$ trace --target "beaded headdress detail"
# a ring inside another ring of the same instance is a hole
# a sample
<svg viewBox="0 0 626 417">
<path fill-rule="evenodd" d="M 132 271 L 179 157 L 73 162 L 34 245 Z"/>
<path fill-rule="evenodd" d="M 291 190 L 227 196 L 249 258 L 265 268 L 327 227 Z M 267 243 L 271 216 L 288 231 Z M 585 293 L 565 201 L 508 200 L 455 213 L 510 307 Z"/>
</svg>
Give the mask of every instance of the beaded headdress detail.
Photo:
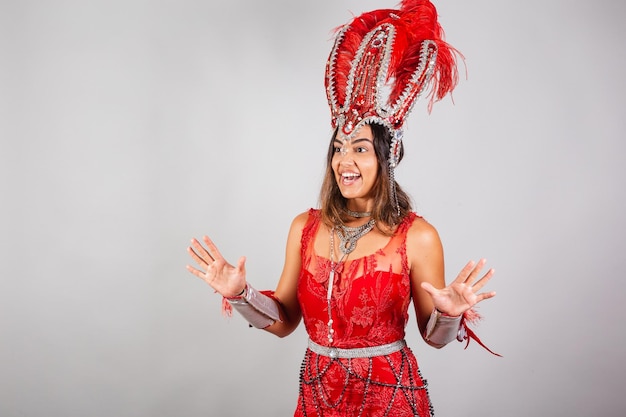
<svg viewBox="0 0 626 417">
<path fill-rule="evenodd" d="M 442 98 L 455 87 L 458 78 L 454 49 L 443 41 L 443 31 L 437 20 L 437 12 L 433 4 L 426 0 L 403 0 L 399 10 L 384 9 L 367 12 L 355 18 L 351 22 L 339 29 L 326 66 L 325 77 L 326 92 L 331 111 L 333 128 L 339 127 L 344 135 L 349 136 L 364 124 L 373 122 L 387 126 L 391 131 L 400 129 L 418 97 L 430 88 L 430 106 L 434 101 Z"/>
<path fill-rule="evenodd" d="M 418 98 L 426 92 L 430 96 L 429 111 L 434 102 L 441 99 L 456 86 L 458 75 L 455 56 L 456 51 L 443 40 L 443 30 L 437 20 L 437 10 L 429 0 L 402 0 L 399 10 L 384 9 L 367 12 L 357 17 L 338 30 L 325 70 L 325 87 L 332 118 L 332 127 L 339 130 L 348 139 L 365 124 L 374 123 L 386 126 L 392 134 L 389 160 L 391 183 L 395 192 L 393 171 L 399 160 L 403 124 Z"/>
</svg>

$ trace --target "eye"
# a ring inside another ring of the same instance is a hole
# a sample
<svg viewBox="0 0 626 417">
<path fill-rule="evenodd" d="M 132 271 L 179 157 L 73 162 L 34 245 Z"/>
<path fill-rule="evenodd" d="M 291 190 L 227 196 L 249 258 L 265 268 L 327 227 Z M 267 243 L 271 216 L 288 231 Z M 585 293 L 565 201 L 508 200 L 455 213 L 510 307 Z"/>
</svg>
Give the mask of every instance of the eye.
<svg viewBox="0 0 626 417">
<path fill-rule="evenodd" d="M 359 146 L 361 147 L 357 147 L 356 150 L 357 153 L 363 153 L 368 151 L 368 148 L 363 146 Z"/>
<path fill-rule="evenodd" d="M 334 146 L 333 148 L 333 152 L 336 153 L 340 153 L 341 151 L 341 147 L 337 146 Z"/>
</svg>

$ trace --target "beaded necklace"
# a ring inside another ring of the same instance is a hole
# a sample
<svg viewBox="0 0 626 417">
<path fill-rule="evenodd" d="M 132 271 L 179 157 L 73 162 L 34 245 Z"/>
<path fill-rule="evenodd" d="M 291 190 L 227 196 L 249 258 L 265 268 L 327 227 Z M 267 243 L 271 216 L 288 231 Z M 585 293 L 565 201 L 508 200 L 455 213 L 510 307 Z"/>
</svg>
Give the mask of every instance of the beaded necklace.
<svg viewBox="0 0 626 417">
<path fill-rule="evenodd" d="M 353 252 L 359 239 L 373 229 L 375 223 L 375 219 L 371 219 L 366 223 L 357 227 L 349 227 L 341 224 L 339 227 L 332 226 L 330 233 L 330 260 L 331 266 L 329 276 L 327 293 L 328 331 L 328 339 L 330 345 L 334 340 L 334 333 L 331 304 L 332 294 L 334 283 L 334 279 L 337 268 L 345 259 L 349 253 Z M 343 255 L 335 263 L 334 244 L 334 236 L 336 230 L 340 243 L 339 248 Z"/>
<path fill-rule="evenodd" d="M 347 209 L 345 209 L 346 213 L 350 216 L 356 218 L 362 218 L 371 216 L 371 212 L 358 212 Z"/>
</svg>

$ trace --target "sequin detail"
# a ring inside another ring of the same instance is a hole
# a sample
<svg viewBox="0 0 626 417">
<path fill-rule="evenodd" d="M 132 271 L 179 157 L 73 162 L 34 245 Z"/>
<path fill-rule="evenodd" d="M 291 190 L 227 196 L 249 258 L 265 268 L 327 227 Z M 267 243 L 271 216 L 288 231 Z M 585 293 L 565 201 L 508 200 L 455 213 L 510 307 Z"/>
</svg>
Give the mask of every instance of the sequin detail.
<svg viewBox="0 0 626 417">
<path fill-rule="evenodd" d="M 302 234 L 301 246 L 302 268 L 297 289 L 305 326 L 310 338 L 318 345 L 349 349 L 385 345 L 403 339 L 411 297 L 411 288 L 406 250 L 406 233 L 417 216 L 412 213 L 403 220 L 395 233 L 384 246 L 372 254 L 342 262 L 336 269 L 332 295 L 332 306 L 334 333 L 332 345 L 328 342 L 326 299 L 329 281 L 327 276 L 332 264 L 328 258 L 317 254 L 314 249 L 315 238 L 320 229 L 321 219 L 319 210 L 311 210 Z M 343 358 L 320 355 L 307 348 L 300 373 L 300 389 L 296 417 L 331 417 L 360 416 L 429 417 L 433 415 L 426 384 L 419 371 L 417 360 L 409 348 L 405 347 L 396 352 L 371 358 Z"/>
<path fill-rule="evenodd" d="M 299 402 L 295 417 L 340 417 L 351 416 L 386 417 L 391 416 L 434 417 L 434 411 L 428 395 L 428 382 L 422 377 L 410 348 L 406 347 L 393 354 L 370 358 L 348 359 L 329 358 L 307 350 L 300 369 Z M 386 373 L 379 373 L 379 368 L 386 368 Z"/>
<path fill-rule="evenodd" d="M 342 42 L 347 31 L 352 28 L 347 24 L 338 34 L 327 63 L 326 76 L 326 91 L 332 117 L 332 126 L 340 128 L 345 137 L 350 138 L 363 124 L 374 123 L 386 126 L 392 131 L 401 127 L 406 117 L 424 91 L 424 86 L 428 84 L 434 72 L 437 55 L 437 45 L 434 41 L 426 40 L 421 43 L 418 65 L 402 93 L 393 103 L 389 102 L 390 98 L 386 97 L 389 66 L 396 34 L 396 28 L 391 23 L 383 23 L 366 35 L 363 39 L 356 53 L 345 85 L 340 85 L 336 71 L 337 56 L 342 47 Z M 343 91 L 343 101 L 342 103 L 337 91 Z"/>
</svg>

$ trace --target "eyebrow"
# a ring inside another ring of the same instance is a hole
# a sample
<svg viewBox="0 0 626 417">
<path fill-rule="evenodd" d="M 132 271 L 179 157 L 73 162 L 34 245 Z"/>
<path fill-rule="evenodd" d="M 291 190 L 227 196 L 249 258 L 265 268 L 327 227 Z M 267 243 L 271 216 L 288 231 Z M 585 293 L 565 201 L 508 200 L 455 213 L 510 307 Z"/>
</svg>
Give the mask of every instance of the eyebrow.
<svg viewBox="0 0 626 417">
<path fill-rule="evenodd" d="M 355 139 L 351 141 L 350 142 L 351 145 L 354 145 L 363 142 L 368 142 L 372 144 L 373 146 L 373 141 L 367 138 L 358 138 L 360 139 Z M 341 144 L 344 143 L 340 140 L 336 138 L 333 141 Z"/>
</svg>

